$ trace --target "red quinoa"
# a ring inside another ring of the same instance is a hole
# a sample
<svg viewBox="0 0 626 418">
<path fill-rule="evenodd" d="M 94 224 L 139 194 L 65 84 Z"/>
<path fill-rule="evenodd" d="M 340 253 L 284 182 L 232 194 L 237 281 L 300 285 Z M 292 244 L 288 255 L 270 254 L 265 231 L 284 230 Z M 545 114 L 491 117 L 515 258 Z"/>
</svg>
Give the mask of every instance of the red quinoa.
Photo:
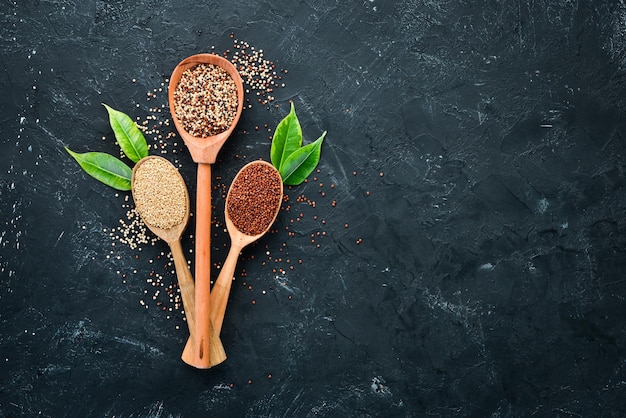
<svg viewBox="0 0 626 418">
<path fill-rule="evenodd" d="M 282 180 L 279 173 L 270 165 L 260 161 L 247 164 L 238 174 L 229 191 L 226 204 L 228 215 L 237 229 L 247 235 L 257 235 L 263 233 L 271 224 L 282 201 Z"/>
</svg>

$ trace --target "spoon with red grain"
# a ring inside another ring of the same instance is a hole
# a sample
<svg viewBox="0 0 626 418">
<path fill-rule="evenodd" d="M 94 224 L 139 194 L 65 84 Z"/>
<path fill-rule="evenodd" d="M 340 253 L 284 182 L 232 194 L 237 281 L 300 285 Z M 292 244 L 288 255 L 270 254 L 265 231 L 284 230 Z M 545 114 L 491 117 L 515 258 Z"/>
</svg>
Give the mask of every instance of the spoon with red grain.
<svg viewBox="0 0 626 418">
<path fill-rule="evenodd" d="M 244 247 L 258 240 L 268 231 L 275 220 L 280 209 L 283 197 L 283 183 L 279 172 L 268 162 L 259 160 L 247 164 L 236 175 L 231 185 L 226 199 L 225 216 L 226 225 L 231 241 L 230 250 L 213 287 L 211 298 L 211 316 L 217 336 L 219 335 L 223 322 L 235 269 L 240 253 Z"/>
<path fill-rule="evenodd" d="M 243 248 L 261 238 L 270 228 L 277 216 L 282 202 L 283 192 L 283 184 L 279 172 L 269 163 L 259 160 L 247 164 L 236 175 L 229 189 L 226 200 L 225 215 L 225 220 L 231 241 L 231 246 L 229 252 L 211 292 L 211 306 L 210 317 L 215 331 L 214 338 L 211 345 L 220 344 L 219 335 L 223 322 L 237 261 Z M 189 341 L 183 353 L 183 357 L 189 356 L 192 349 Z"/>
</svg>

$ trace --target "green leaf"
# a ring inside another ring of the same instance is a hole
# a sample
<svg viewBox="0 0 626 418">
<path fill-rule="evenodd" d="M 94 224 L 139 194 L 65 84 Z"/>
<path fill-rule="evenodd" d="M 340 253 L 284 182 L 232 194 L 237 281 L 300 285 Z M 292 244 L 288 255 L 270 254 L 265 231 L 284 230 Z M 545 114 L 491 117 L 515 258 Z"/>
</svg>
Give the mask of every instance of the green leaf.
<svg viewBox="0 0 626 418">
<path fill-rule="evenodd" d="M 271 161 L 275 168 L 279 171 L 286 160 L 292 153 L 300 148 L 302 144 L 302 132 L 300 124 L 295 112 L 294 106 L 292 101 L 290 113 L 278 124 L 272 140 L 270 154 Z"/>
<path fill-rule="evenodd" d="M 141 131 L 130 117 L 122 112 L 116 110 L 103 103 L 103 106 L 108 110 L 110 125 L 114 132 L 117 141 L 124 154 L 131 160 L 136 163 L 142 158 L 148 156 L 148 148 L 147 143 Z"/>
<path fill-rule="evenodd" d="M 283 180 L 286 185 L 297 185 L 303 182 L 313 171 L 319 162 L 321 150 L 321 146 L 326 134 L 326 130 L 316 141 L 298 149 L 291 154 L 287 158 L 283 163 L 279 171 Z"/>
<path fill-rule="evenodd" d="M 126 191 L 131 190 L 131 180 L 132 170 L 123 162 L 114 156 L 104 153 L 98 152 L 76 153 L 65 147 L 66 151 L 76 160 L 86 173 L 105 184 L 119 190 Z"/>
</svg>

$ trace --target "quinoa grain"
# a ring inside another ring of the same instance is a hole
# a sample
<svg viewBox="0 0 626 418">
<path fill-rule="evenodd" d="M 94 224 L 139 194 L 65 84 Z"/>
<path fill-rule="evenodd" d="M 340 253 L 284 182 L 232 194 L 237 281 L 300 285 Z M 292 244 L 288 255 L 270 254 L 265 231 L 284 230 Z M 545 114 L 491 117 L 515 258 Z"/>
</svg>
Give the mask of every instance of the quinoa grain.
<svg viewBox="0 0 626 418">
<path fill-rule="evenodd" d="M 279 173 L 267 163 L 257 162 L 245 166 L 237 176 L 230 189 L 226 203 L 228 215 L 237 229 L 247 235 L 257 235 L 265 231 L 273 221 L 276 211 L 282 200 L 282 180 Z"/>
<path fill-rule="evenodd" d="M 136 208 L 144 222 L 149 225 L 164 229 L 168 229 L 182 223 L 185 217 L 187 209 L 187 193 L 186 186 L 175 167 L 166 160 L 159 157 L 146 160 L 135 170 L 133 181 L 133 196 L 135 200 Z"/>
<path fill-rule="evenodd" d="M 237 88 L 234 81 L 227 71 L 220 67 L 212 64 L 198 64 L 184 71 L 174 93 L 175 112 L 185 131 L 194 136 L 203 138 L 216 135 L 227 130 L 236 116 L 238 103 Z"/>
</svg>

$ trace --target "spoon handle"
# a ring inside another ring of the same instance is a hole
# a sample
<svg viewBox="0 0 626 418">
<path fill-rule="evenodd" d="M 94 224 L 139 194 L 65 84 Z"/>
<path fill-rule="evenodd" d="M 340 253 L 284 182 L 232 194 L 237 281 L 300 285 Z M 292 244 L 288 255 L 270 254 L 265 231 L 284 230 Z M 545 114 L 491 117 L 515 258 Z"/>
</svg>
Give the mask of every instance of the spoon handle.
<svg viewBox="0 0 626 418">
<path fill-rule="evenodd" d="M 196 366 L 193 348 L 195 329 L 195 319 L 196 315 L 195 302 L 195 286 L 193 278 L 182 250 L 180 240 L 176 240 L 169 243 L 174 262 L 185 313 L 189 329 L 190 336 L 181 357 L 184 362 L 193 366 Z M 210 361 L 209 368 L 226 360 L 226 354 L 218 333 L 216 333 L 214 327 L 210 327 L 211 343 Z"/>
<path fill-rule="evenodd" d="M 185 313 L 191 339 L 195 333 L 195 287 L 192 275 L 184 256 L 180 240 L 176 240 L 169 243 L 174 262 Z"/>
<path fill-rule="evenodd" d="M 211 298 L 211 316 L 215 330 L 218 336 L 221 330 L 225 314 L 227 304 L 236 266 L 242 246 L 231 244 L 230 250 L 213 287 Z"/>
<path fill-rule="evenodd" d="M 222 327 L 223 321 L 235 270 L 239 255 L 243 247 L 231 246 L 228 254 L 223 266 L 211 292 L 211 318 L 214 332 L 214 336 L 211 342 L 212 348 L 217 345 L 223 348 L 219 335 Z M 193 333 L 190 332 L 190 336 L 183 351 L 182 359 L 185 361 L 193 356 Z M 185 308 L 186 313 L 188 308 Z"/>
<path fill-rule="evenodd" d="M 211 331 L 210 308 L 211 298 L 210 298 L 211 246 L 211 164 L 199 163 L 197 174 L 196 219 L 196 229 L 195 280 L 195 306 L 196 310 L 195 323 L 194 348 L 193 352 L 195 357 L 194 365 L 199 368 L 209 368 L 211 363 L 210 352 Z"/>
</svg>

